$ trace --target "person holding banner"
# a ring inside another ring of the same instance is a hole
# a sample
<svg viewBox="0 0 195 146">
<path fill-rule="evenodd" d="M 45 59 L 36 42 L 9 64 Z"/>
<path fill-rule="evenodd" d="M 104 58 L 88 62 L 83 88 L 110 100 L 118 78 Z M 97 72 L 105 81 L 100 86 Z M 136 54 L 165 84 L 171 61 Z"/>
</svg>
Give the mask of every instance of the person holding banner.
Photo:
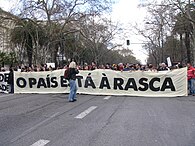
<svg viewBox="0 0 195 146">
<path fill-rule="evenodd" d="M 68 96 L 69 102 L 73 102 L 76 101 L 76 94 L 77 90 L 76 79 L 76 74 L 80 73 L 79 72 L 77 69 L 76 63 L 73 61 L 69 64 L 69 72 L 70 80 L 69 78 L 70 89 L 69 98 Z"/>
<path fill-rule="evenodd" d="M 189 63 L 187 63 L 188 70 L 187 71 L 188 81 L 188 85 L 189 93 L 194 96 L 195 96 L 195 68 Z"/>
<path fill-rule="evenodd" d="M 9 74 L 8 83 L 10 87 L 9 86 L 10 90 L 9 88 L 9 93 L 14 93 L 14 73 L 12 68 L 10 66 L 9 72 L 10 70 Z"/>
<path fill-rule="evenodd" d="M 170 70 L 165 63 L 161 63 L 158 69 L 158 71 L 166 71 Z"/>
</svg>

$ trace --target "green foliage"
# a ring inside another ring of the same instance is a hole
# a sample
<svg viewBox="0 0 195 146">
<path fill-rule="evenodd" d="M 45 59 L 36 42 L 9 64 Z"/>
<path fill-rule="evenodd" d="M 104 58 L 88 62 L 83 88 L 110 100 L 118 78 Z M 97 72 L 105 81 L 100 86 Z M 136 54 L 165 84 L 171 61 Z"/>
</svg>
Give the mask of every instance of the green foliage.
<svg viewBox="0 0 195 146">
<path fill-rule="evenodd" d="M 101 59 L 99 64 L 104 64 L 108 63 L 113 64 L 117 64 L 122 62 L 123 63 L 129 63 L 133 64 L 135 63 L 139 63 L 138 59 L 137 61 L 136 59 L 132 54 L 126 55 L 125 56 L 121 54 L 120 54 L 118 50 L 113 50 L 111 51 L 110 51 L 104 54 L 104 55 Z"/>
<path fill-rule="evenodd" d="M 11 30 L 11 42 L 16 46 L 20 48 L 24 48 L 25 50 L 25 54 L 27 54 L 28 62 L 29 66 L 32 64 L 33 60 L 33 55 L 35 56 L 34 59 L 37 59 L 39 55 L 34 53 L 37 52 L 38 46 L 42 47 L 46 45 L 45 42 L 48 42 L 48 38 L 46 37 L 46 33 L 44 29 L 43 30 L 44 25 L 41 25 L 37 22 L 30 19 L 21 19 L 21 20 L 17 22 L 15 27 Z"/>
<path fill-rule="evenodd" d="M 14 52 L 7 53 L 3 52 L 0 52 L 0 65 L 16 65 L 18 62 L 16 55 Z"/>
</svg>

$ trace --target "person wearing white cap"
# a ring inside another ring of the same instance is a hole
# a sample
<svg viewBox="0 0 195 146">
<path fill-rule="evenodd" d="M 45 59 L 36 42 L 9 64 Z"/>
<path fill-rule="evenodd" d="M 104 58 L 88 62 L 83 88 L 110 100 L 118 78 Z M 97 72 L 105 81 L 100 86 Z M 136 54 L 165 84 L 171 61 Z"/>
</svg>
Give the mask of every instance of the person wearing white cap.
<svg viewBox="0 0 195 146">
<path fill-rule="evenodd" d="M 70 80 L 69 78 L 70 90 L 69 97 L 68 98 L 69 102 L 73 102 L 76 101 L 76 94 L 77 90 L 76 79 L 76 74 L 80 73 L 79 72 L 77 69 L 76 63 L 73 61 L 69 64 L 69 68 Z"/>
<path fill-rule="evenodd" d="M 162 63 L 161 63 L 158 69 L 158 71 L 169 71 L 170 70 L 164 62 Z"/>
</svg>

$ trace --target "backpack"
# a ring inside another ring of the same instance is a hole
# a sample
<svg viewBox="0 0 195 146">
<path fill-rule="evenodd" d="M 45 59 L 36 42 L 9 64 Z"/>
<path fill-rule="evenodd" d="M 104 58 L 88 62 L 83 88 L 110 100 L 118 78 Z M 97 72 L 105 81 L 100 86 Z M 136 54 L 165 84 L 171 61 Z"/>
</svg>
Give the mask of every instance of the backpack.
<svg viewBox="0 0 195 146">
<path fill-rule="evenodd" d="M 70 79 L 70 70 L 71 69 L 67 68 L 64 73 L 64 78 L 68 80 Z"/>
</svg>

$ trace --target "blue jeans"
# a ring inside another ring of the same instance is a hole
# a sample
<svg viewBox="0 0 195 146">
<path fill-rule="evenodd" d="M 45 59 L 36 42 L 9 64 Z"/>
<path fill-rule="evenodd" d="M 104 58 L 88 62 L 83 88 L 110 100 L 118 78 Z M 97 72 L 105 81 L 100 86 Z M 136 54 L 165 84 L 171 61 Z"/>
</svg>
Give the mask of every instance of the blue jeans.
<svg viewBox="0 0 195 146">
<path fill-rule="evenodd" d="M 193 79 L 188 80 L 188 86 L 190 93 L 191 94 L 195 94 L 195 78 L 191 78 Z"/>
<path fill-rule="evenodd" d="M 76 97 L 77 88 L 76 81 L 77 80 L 71 80 L 70 78 L 69 82 L 70 86 L 70 90 L 69 97 L 68 96 L 69 101 L 73 101 Z"/>
</svg>

